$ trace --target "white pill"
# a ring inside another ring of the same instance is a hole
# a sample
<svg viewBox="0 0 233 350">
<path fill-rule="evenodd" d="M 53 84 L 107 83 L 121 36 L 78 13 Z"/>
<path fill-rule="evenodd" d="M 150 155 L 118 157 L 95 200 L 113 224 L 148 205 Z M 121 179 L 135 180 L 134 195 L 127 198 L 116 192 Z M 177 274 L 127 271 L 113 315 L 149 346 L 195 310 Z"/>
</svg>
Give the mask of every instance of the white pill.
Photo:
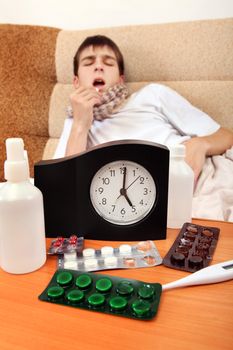
<svg viewBox="0 0 233 350">
<path fill-rule="evenodd" d="M 74 252 L 64 253 L 64 260 L 66 261 L 75 260 L 77 257 L 76 251 Z"/>
<path fill-rule="evenodd" d="M 101 248 L 101 255 L 104 256 L 108 256 L 113 255 L 114 250 L 113 247 L 109 246 L 105 246 Z"/>
<path fill-rule="evenodd" d="M 72 269 L 77 270 L 78 266 L 77 261 L 65 261 L 64 264 L 64 268 L 67 269 Z"/>
<path fill-rule="evenodd" d="M 97 259 L 95 259 L 89 258 L 91 259 L 87 259 L 84 261 L 84 265 L 87 270 L 93 269 L 97 268 L 98 264 Z"/>
<path fill-rule="evenodd" d="M 108 267 L 115 267 L 117 264 L 117 258 L 114 256 L 108 256 L 110 257 L 106 257 L 104 260 L 105 266 Z"/>
<path fill-rule="evenodd" d="M 83 256 L 86 257 L 94 257 L 95 255 L 95 250 L 91 248 L 86 248 L 88 249 L 84 249 L 83 252 Z"/>
<path fill-rule="evenodd" d="M 126 244 L 122 244 L 121 246 L 120 244 L 119 250 L 120 254 L 127 254 L 131 253 L 131 249 L 132 249 L 130 245 Z"/>
</svg>

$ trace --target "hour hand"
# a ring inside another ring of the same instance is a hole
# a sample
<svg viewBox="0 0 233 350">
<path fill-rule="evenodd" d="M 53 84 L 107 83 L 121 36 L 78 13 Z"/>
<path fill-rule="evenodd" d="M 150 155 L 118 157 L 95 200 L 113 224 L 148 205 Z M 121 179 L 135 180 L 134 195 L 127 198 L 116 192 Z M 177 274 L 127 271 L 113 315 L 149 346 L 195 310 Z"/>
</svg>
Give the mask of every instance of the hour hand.
<svg viewBox="0 0 233 350">
<path fill-rule="evenodd" d="M 132 207 L 133 205 L 129 198 L 125 189 L 123 187 L 120 191 L 120 195 L 123 195 L 130 206 Z"/>
<path fill-rule="evenodd" d="M 133 205 L 126 193 L 125 194 L 124 196 L 130 206 L 132 207 Z"/>
</svg>

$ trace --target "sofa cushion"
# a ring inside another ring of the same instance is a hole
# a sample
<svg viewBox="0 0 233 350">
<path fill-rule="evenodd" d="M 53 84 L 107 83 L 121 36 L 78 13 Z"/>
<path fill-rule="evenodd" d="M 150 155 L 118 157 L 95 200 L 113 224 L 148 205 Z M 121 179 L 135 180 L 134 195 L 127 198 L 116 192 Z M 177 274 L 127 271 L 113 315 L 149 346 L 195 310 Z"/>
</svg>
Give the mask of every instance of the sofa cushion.
<svg viewBox="0 0 233 350">
<path fill-rule="evenodd" d="M 5 158 L 5 139 L 9 137 L 22 137 L 25 143 L 25 147 L 28 152 L 31 168 L 31 176 L 33 176 L 33 168 L 34 162 L 41 159 L 46 142 L 49 136 L 48 131 L 48 125 L 49 103 L 51 95 L 56 80 L 55 59 L 54 61 L 55 53 L 56 39 L 59 30 L 54 28 L 18 25 L 0 25 L 0 74 L 1 78 L 0 91 L 0 118 L 1 122 L 0 135 L 0 181 L 3 180 L 3 162 Z"/>
</svg>

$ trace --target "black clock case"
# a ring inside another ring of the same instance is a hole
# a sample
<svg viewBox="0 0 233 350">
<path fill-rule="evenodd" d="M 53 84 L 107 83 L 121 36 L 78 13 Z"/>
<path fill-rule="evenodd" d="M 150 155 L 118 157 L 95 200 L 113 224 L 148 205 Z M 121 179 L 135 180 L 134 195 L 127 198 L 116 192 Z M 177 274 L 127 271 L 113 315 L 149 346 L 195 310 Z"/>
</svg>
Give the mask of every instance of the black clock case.
<svg viewBox="0 0 233 350">
<path fill-rule="evenodd" d="M 95 147 L 90 150 L 77 155 L 58 159 L 42 161 L 35 164 L 34 169 L 34 174 L 35 186 L 39 188 L 43 194 L 46 237 L 55 237 L 59 236 L 68 237 L 72 234 L 83 236 L 87 239 L 125 241 L 150 240 L 166 239 L 167 213 L 168 189 L 169 163 L 169 150 L 165 146 L 150 142 L 134 140 L 123 140 L 119 141 L 109 142 Z M 148 170 L 154 179 L 156 187 L 156 197 L 155 204 L 149 214 L 140 222 L 129 225 L 118 225 L 110 223 L 99 216 L 92 205 L 89 192 L 92 179 L 95 174 L 100 168 L 106 164 L 118 160 L 126 160 L 135 162 L 140 164 Z"/>
</svg>

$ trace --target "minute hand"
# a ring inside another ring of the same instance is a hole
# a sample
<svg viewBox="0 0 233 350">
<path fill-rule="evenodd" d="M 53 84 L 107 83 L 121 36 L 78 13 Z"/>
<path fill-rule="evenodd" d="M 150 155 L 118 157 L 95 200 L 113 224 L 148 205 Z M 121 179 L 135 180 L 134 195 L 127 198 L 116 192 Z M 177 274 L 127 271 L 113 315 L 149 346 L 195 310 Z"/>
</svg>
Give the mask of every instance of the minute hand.
<svg viewBox="0 0 233 350">
<path fill-rule="evenodd" d="M 140 174 L 134 181 L 130 183 L 126 189 L 126 190 L 130 187 L 137 181 L 140 176 Z"/>
<path fill-rule="evenodd" d="M 125 167 L 124 166 L 123 180 L 123 189 L 125 189 L 126 177 L 127 168 Z"/>
</svg>

